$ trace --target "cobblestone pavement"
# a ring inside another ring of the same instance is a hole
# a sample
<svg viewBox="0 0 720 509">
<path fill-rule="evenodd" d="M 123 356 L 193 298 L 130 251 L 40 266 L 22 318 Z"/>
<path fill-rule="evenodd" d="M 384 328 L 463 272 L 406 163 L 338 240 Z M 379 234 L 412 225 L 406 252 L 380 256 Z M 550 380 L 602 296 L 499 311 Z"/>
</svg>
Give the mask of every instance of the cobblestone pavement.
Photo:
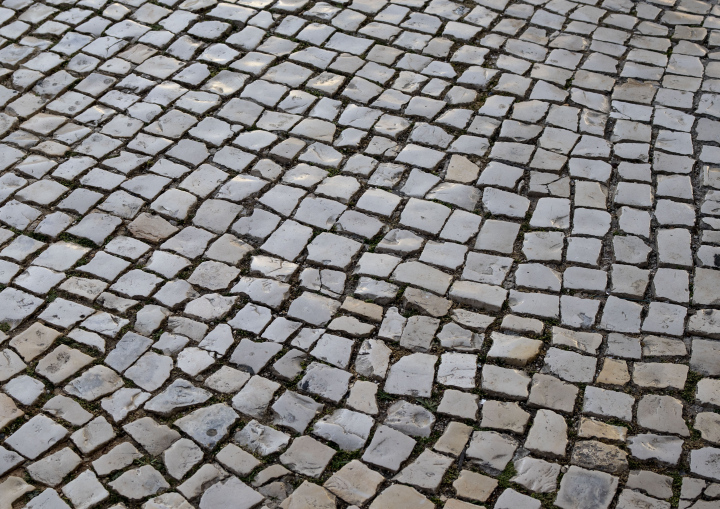
<svg viewBox="0 0 720 509">
<path fill-rule="evenodd" d="M 330 3 L 308 0 L 118 0 L 3 0 L 0 9 L 0 478 L 0 509 L 124 508 L 163 509 L 321 509 L 359 507 L 374 509 L 606 509 L 720 508 L 720 124 L 720 6 L 697 0 L 527 0 L 351 0 Z"/>
</svg>

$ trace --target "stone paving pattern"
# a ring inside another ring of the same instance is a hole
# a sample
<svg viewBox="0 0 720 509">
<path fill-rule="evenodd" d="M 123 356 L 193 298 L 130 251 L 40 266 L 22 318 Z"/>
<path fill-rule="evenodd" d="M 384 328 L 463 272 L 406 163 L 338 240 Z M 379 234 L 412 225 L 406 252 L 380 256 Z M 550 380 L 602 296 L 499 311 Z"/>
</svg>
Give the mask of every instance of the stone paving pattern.
<svg viewBox="0 0 720 509">
<path fill-rule="evenodd" d="M 0 456 L 0 509 L 193 509 L 345 509 L 539 509 L 719 509 L 720 497 L 720 5 L 697 0 L 465 0 L 349 0 L 334 2 L 303 0 L 4 0 L 0 6 Z"/>
</svg>

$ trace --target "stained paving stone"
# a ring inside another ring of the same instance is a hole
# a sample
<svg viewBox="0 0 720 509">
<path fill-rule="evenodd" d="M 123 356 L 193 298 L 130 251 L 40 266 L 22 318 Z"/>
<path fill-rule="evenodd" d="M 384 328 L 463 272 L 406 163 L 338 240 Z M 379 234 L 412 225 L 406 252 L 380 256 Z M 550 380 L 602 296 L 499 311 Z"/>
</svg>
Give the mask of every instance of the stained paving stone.
<svg viewBox="0 0 720 509">
<path fill-rule="evenodd" d="M 0 9 L 0 106 L 0 478 L 0 505 L 38 507 L 249 507 L 355 507 L 538 508 L 537 493 L 559 508 L 664 507 L 679 496 L 681 507 L 713 508 L 717 500 L 720 387 L 720 315 L 717 306 L 720 182 L 718 69 L 713 52 L 720 43 L 717 7 L 705 2 L 512 4 L 489 0 L 469 7 L 439 0 L 398 4 L 244 0 L 237 5 L 204 0 L 187 2 L 59 5 L 8 0 Z M 498 480 L 512 462 L 516 474 L 499 489 Z M 326 461 L 326 443 L 346 452 Z M 458 471 L 443 471 L 449 461 L 459 461 Z M 683 482 L 666 484 L 679 471 Z"/>
<path fill-rule="evenodd" d="M 595 441 L 582 441 L 575 444 L 571 454 L 571 463 L 590 469 L 599 470 L 611 473 L 620 474 L 628 469 L 628 464 L 626 459 L 627 453 L 615 446 Z"/>
<path fill-rule="evenodd" d="M 24 460 L 22 456 L 10 450 L 3 448 L 0 452 L 0 470 L 3 474 L 11 470 L 16 466 L 23 462 Z"/>
<path fill-rule="evenodd" d="M 517 441 L 510 436 L 490 431 L 474 432 L 466 451 L 466 456 L 470 459 L 480 468 L 484 471 L 494 474 L 503 471 L 517 449 L 519 445 Z"/>
<path fill-rule="evenodd" d="M 60 345 L 40 360 L 36 366 L 36 372 L 47 379 L 54 383 L 60 383 L 76 373 L 87 365 L 93 362 L 93 357 L 89 356 L 82 352 L 64 345 Z"/>
<path fill-rule="evenodd" d="M 717 468 L 717 460 L 720 449 L 709 447 L 704 447 L 704 448 L 692 451 L 690 459 L 690 467 L 693 473 L 705 478 L 716 480 L 720 480 L 720 473 Z"/>
<path fill-rule="evenodd" d="M 40 305 L 42 301 L 36 297 L 22 291 L 11 288 L 5 288 L 0 294 L 0 302 L 3 310 L 0 314 L 0 323 L 6 324 L 11 329 L 16 328 L 26 318 L 34 312 Z"/>
</svg>

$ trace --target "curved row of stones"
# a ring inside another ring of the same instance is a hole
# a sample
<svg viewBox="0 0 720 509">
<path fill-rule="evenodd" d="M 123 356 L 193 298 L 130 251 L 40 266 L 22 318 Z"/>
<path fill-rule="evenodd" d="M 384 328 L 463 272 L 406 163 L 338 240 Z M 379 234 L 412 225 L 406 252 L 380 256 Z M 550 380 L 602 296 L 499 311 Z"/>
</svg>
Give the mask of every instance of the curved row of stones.
<svg viewBox="0 0 720 509">
<path fill-rule="evenodd" d="M 516 509 L 717 509 L 720 505 L 720 51 L 720 6 L 697 0 L 472 0 L 337 0 L 183 0 L 4 0 L 0 9 L 0 366 L 0 509 L 128 508 L 156 509 L 225 508 Z"/>
</svg>

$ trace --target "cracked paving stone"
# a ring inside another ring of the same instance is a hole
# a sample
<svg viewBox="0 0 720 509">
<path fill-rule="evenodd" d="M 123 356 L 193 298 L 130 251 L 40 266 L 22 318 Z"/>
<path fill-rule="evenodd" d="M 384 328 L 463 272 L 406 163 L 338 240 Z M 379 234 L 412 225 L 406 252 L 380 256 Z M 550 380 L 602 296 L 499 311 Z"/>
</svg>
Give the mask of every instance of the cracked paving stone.
<svg viewBox="0 0 720 509">
<path fill-rule="evenodd" d="M 251 452 L 266 456 L 284 449 L 288 444 L 290 440 L 290 436 L 284 433 L 269 427 L 263 425 L 254 420 L 252 420 L 241 430 L 235 435 L 234 439 L 238 444 Z"/>
<path fill-rule="evenodd" d="M 128 466 L 135 460 L 143 456 L 133 445 L 128 442 L 123 442 L 113 448 L 108 452 L 92 462 L 93 468 L 99 475 L 103 476 L 124 468 Z"/>
<path fill-rule="evenodd" d="M 342 409 L 330 415 L 322 418 L 316 422 L 313 428 L 313 434 L 335 443 L 343 450 L 357 450 L 362 448 L 366 442 L 368 438 L 374 422 L 372 418 L 364 414 L 344 409 Z"/>
</svg>

